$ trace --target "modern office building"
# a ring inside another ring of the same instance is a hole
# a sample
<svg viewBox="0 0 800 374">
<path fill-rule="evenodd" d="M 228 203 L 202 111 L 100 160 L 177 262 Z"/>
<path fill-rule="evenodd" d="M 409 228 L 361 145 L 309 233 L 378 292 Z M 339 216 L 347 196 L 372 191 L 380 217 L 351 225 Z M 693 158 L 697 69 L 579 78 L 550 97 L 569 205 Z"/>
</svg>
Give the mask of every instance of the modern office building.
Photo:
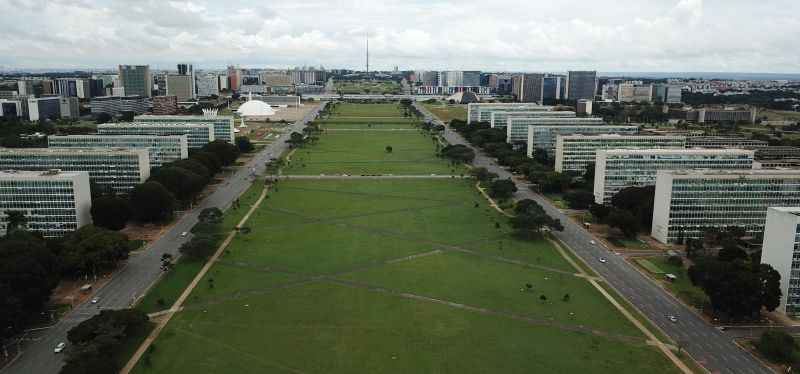
<svg viewBox="0 0 800 374">
<path fill-rule="evenodd" d="M 178 96 L 157 96 L 152 99 L 153 106 L 152 113 L 156 115 L 175 115 L 178 111 Z"/>
<path fill-rule="evenodd" d="M 596 151 L 594 189 L 595 200 L 597 204 L 610 203 L 612 197 L 621 190 L 627 187 L 638 187 L 655 185 L 657 170 L 717 169 L 753 169 L 754 151 L 750 150 L 728 149 L 610 149 Z"/>
<path fill-rule="evenodd" d="M 30 121 L 36 121 L 56 118 L 60 118 L 61 110 L 60 97 L 56 96 L 48 96 L 50 97 L 28 98 L 27 104 L 28 108 L 29 118 Z"/>
<path fill-rule="evenodd" d="M 18 87 L 17 91 L 19 96 L 31 96 L 35 95 L 34 86 L 34 80 L 20 80 L 16 82 Z"/>
<path fill-rule="evenodd" d="M 515 95 L 518 102 L 529 103 L 537 103 L 541 104 L 543 99 L 543 90 L 544 74 L 537 74 L 532 73 L 528 74 L 523 74 L 517 75 L 512 78 L 513 94 Z"/>
<path fill-rule="evenodd" d="M 698 109 L 689 111 L 686 116 L 687 121 L 691 121 L 699 123 L 735 122 L 755 123 L 757 114 L 757 109 L 754 107 L 747 108 L 731 107 L 705 107 Z"/>
<path fill-rule="evenodd" d="M 655 84 L 653 90 L 653 101 L 662 103 L 671 104 L 678 104 L 682 103 L 682 90 L 681 86 L 677 85 L 665 84 Z"/>
<path fill-rule="evenodd" d="M 166 96 L 176 96 L 178 101 L 186 101 L 195 98 L 193 76 L 176 74 L 168 74 L 166 77 Z"/>
<path fill-rule="evenodd" d="M 91 181 L 110 192 L 125 194 L 129 192 L 137 185 L 145 182 L 150 175 L 150 168 L 148 151 L 144 149 L 112 148 L 0 148 L 0 170 L 18 170 L 41 171 L 56 169 L 73 172 L 89 172 Z"/>
<path fill-rule="evenodd" d="M 539 150 L 543 150 L 549 159 L 555 156 L 556 137 L 560 135 L 568 135 L 581 134 L 585 135 L 608 134 L 624 134 L 631 135 L 639 133 L 639 127 L 630 125 L 542 125 L 528 126 L 527 141 L 527 156 L 532 157 Z"/>
<path fill-rule="evenodd" d="M 696 137 L 691 137 L 687 139 L 687 147 L 694 148 L 729 148 L 754 149 L 768 146 L 768 142 L 760 140 L 756 140 L 742 137 L 707 136 L 698 136 Z"/>
<path fill-rule="evenodd" d="M 761 264 L 768 264 L 780 274 L 781 299 L 777 311 L 792 317 L 800 317 L 800 260 L 800 211 L 800 207 L 771 207 L 767 209 L 761 257 Z"/>
<path fill-rule="evenodd" d="M 567 171 L 584 172 L 586 167 L 596 161 L 596 150 L 624 148 L 644 149 L 665 148 L 686 148 L 686 138 L 682 136 L 658 136 L 636 135 L 602 134 L 597 135 L 556 135 L 555 162 L 555 171 L 563 173 Z"/>
<path fill-rule="evenodd" d="M 117 116 L 124 112 L 131 112 L 135 114 L 142 114 L 148 111 L 150 107 L 150 105 L 146 97 L 140 96 L 105 96 L 93 98 L 90 104 L 91 112 L 94 116 L 101 113 L 106 113 L 112 116 Z"/>
<path fill-rule="evenodd" d="M 528 137 L 528 126 L 546 126 L 567 125 L 600 126 L 605 124 L 602 118 L 578 118 L 574 117 L 574 112 L 566 112 L 573 115 L 566 117 L 549 115 L 552 113 L 561 113 L 559 112 L 542 112 L 548 114 L 519 117 L 513 117 L 508 120 L 508 126 L 506 126 L 507 142 L 512 144 L 519 143 L 527 143 Z"/>
<path fill-rule="evenodd" d="M 142 115 L 134 117 L 134 122 L 145 124 L 162 124 L 166 123 L 173 124 L 212 124 L 214 128 L 214 140 L 220 140 L 235 144 L 234 120 L 233 116 L 205 115 L 201 116 L 183 115 Z"/>
<path fill-rule="evenodd" d="M 189 97 L 193 99 L 197 97 L 196 77 L 194 69 L 192 64 L 181 63 L 177 65 L 177 69 L 178 75 L 185 76 L 189 77 L 189 89 L 190 95 Z M 167 83 L 167 87 L 169 91 L 169 78 Z M 176 93 L 179 98 L 181 96 Z"/>
<path fill-rule="evenodd" d="M 583 99 L 590 100 L 594 99 L 597 86 L 597 76 L 596 71 L 569 71 L 567 75 L 566 86 L 566 99 L 575 100 Z"/>
<path fill-rule="evenodd" d="M 85 172 L 62 172 L 57 170 L 39 171 L 0 171 L 0 234 L 6 235 L 8 212 L 18 211 L 23 213 L 27 221 L 26 225 L 29 230 L 41 233 L 46 238 L 60 237 L 92 222 L 91 217 L 91 198 L 89 174 Z"/>
<path fill-rule="evenodd" d="M 70 119 L 76 119 L 80 117 L 80 112 L 79 101 L 77 97 L 59 97 L 59 105 L 60 117 Z"/>
<path fill-rule="evenodd" d="M 764 146 L 762 147 L 755 147 L 756 155 L 756 160 L 768 160 L 791 159 L 800 159 L 800 147 L 784 146 Z"/>
<path fill-rule="evenodd" d="M 97 133 L 101 135 L 188 135 L 187 141 L 189 149 L 198 149 L 215 140 L 214 133 L 214 124 L 209 124 L 163 123 L 136 123 L 106 124 L 101 124 L 97 126 Z"/>
<path fill-rule="evenodd" d="M 300 97 L 295 95 L 253 95 L 253 98 L 261 101 L 265 102 L 274 107 L 298 107 L 302 105 L 301 102 Z"/>
<path fill-rule="evenodd" d="M 200 74 L 196 76 L 196 80 L 197 94 L 198 97 L 202 97 L 219 96 L 219 75 L 212 73 L 207 73 L 205 74 Z"/>
<path fill-rule="evenodd" d="M 542 96 L 543 100 L 560 100 L 564 98 L 563 95 L 566 89 L 565 84 L 565 78 L 562 76 L 544 76 L 543 81 Z"/>
<path fill-rule="evenodd" d="M 712 228 L 741 227 L 750 235 L 757 236 L 763 233 L 768 207 L 800 207 L 800 170 L 783 170 L 755 169 L 751 170 L 661 170 L 657 172 L 652 230 L 651 235 L 657 240 L 663 243 L 680 243 L 689 238 L 698 239 L 702 238 L 705 231 Z"/>
<path fill-rule="evenodd" d="M 462 71 L 462 86 L 466 86 L 473 87 L 481 86 L 481 71 Z"/>
<path fill-rule="evenodd" d="M 13 117 L 18 118 L 23 117 L 27 117 L 27 100 L 14 100 L 0 99 L 0 117 L 10 118 Z"/>
<path fill-rule="evenodd" d="M 651 84 L 623 83 L 618 85 L 618 101 L 625 103 L 636 103 L 643 102 L 650 103 L 653 101 L 654 93 L 654 86 Z"/>
<path fill-rule="evenodd" d="M 491 112 L 496 111 L 550 111 L 554 108 L 550 106 L 543 106 L 536 103 L 469 103 L 467 106 L 467 123 L 487 122 L 491 122 Z"/>
<path fill-rule="evenodd" d="M 120 83 L 124 89 L 125 95 L 130 96 L 152 97 L 152 80 L 150 72 L 149 65 L 119 65 L 119 79 Z"/>
<path fill-rule="evenodd" d="M 490 126 L 493 128 L 497 127 L 500 128 L 506 128 L 508 124 L 508 120 L 512 118 L 537 117 L 549 117 L 572 118 L 576 117 L 576 113 L 569 111 L 547 111 L 543 110 L 537 111 L 518 111 L 514 110 L 510 111 L 500 109 L 491 111 L 490 116 Z"/>
<path fill-rule="evenodd" d="M 167 163 L 188 158 L 188 135 L 78 135 L 56 136 L 51 135 L 47 137 L 48 147 L 59 148 L 116 148 L 147 149 L 150 168 L 155 169 Z"/>
</svg>

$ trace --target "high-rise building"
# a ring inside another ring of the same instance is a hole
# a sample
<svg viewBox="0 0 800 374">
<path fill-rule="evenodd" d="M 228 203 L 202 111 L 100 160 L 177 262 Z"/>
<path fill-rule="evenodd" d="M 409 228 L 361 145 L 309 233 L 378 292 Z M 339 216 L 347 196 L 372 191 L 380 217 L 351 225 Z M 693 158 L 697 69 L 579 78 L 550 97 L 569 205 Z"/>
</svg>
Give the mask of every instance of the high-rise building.
<svg viewBox="0 0 800 374">
<path fill-rule="evenodd" d="M 767 209 L 761 258 L 761 264 L 768 264 L 780 274 L 780 284 L 781 294 L 780 303 L 776 311 L 780 312 L 792 317 L 800 316 L 800 261 L 796 261 L 800 256 L 800 207 L 769 207 Z"/>
<path fill-rule="evenodd" d="M 135 114 L 142 114 L 148 111 L 150 106 L 146 98 L 142 96 L 107 96 L 103 97 L 98 97 L 93 99 L 90 104 L 91 112 L 94 116 L 100 113 L 106 113 L 112 116 L 116 116 L 124 112 L 132 112 Z"/>
<path fill-rule="evenodd" d="M 682 136 L 623 135 L 616 134 L 576 135 L 556 136 L 555 161 L 555 171 L 562 173 L 566 171 L 584 172 L 587 166 L 594 163 L 596 159 L 596 151 L 606 149 L 630 148 L 637 149 L 678 148 L 686 148 L 686 138 Z"/>
<path fill-rule="evenodd" d="M 649 103 L 653 101 L 654 93 L 654 84 L 649 84 L 627 83 L 623 83 L 618 86 L 618 100 L 621 102 L 647 102 Z"/>
<path fill-rule="evenodd" d="M 214 140 L 219 140 L 235 144 L 234 116 L 214 115 L 193 116 L 191 115 L 142 115 L 134 117 L 134 122 L 145 124 L 198 124 L 203 125 L 212 124 L 214 128 Z M 293 95 L 292 98 L 299 98 Z"/>
<path fill-rule="evenodd" d="M 70 119 L 76 119 L 80 117 L 80 111 L 79 102 L 78 98 L 74 97 L 59 97 L 60 113 L 60 117 Z"/>
<path fill-rule="evenodd" d="M 566 88 L 566 98 L 572 100 L 586 99 L 591 100 L 594 98 L 597 86 L 597 76 L 596 71 L 569 71 L 567 75 Z"/>
<path fill-rule="evenodd" d="M 754 151 L 750 150 L 726 149 L 611 149 L 596 151 L 594 190 L 595 200 L 597 204 L 610 203 L 613 196 L 626 187 L 638 187 L 655 185 L 657 170 L 716 169 L 753 169 Z"/>
<path fill-rule="evenodd" d="M 166 96 L 176 96 L 178 101 L 186 101 L 194 98 L 194 93 L 193 91 L 194 85 L 192 77 L 188 75 L 180 75 L 170 74 L 166 76 Z"/>
<path fill-rule="evenodd" d="M 150 169 L 148 151 L 144 149 L 110 148 L 0 148 L 0 170 L 18 170 L 41 171 L 56 169 L 72 172 L 88 172 L 92 182 L 109 192 L 120 193 L 124 194 L 128 193 L 137 185 L 145 182 L 150 175 Z"/>
<path fill-rule="evenodd" d="M 193 99 L 197 97 L 196 76 L 194 69 L 192 64 L 181 63 L 177 65 L 178 75 L 185 76 L 189 77 L 189 90 L 190 94 L 188 98 Z M 175 95 L 182 101 L 180 98 L 180 95 Z M 168 85 L 169 88 L 169 82 Z"/>
<path fill-rule="evenodd" d="M 743 228 L 748 235 L 757 236 L 763 233 L 768 207 L 800 207 L 800 170 L 776 170 L 764 169 L 742 170 L 699 170 L 661 170 L 657 171 L 652 231 L 653 238 L 663 243 L 681 243 L 688 239 L 701 239 L 708 230 L 735 227 Z"/>
<path fill-rule="evenodd" d="M 217 74 L 211 73 L 206 73 L 204 74 L 200 74 L 196 76 L 196 80 L 197 96 L 202 97 L 219 96 L 219 79 Z"/>
<path fill-rule="evenodd" d="M 18 82 L 17 80 L 18 94 L 20 96 L 33 96 L 35 95 L 33 82 L 32 80 L 19 80 Z"/>
<path fill-rule="evenodd" d="M 543 81 L 542 96 L 543 100 L 549 100 L 554 101 L 563 99 L 562 94 L 565 89 L 564 84 L 564 76 L 551 75 L 543 77 Z"/>
<path fill-rule="evenodd" d="M 481 86 L 481 71 L 462 71 L 462 86 L 475 87 Z"/>
<path fill-rule="evenodd" d="M 232 66 L 228 66 L 227 70 L 228 84 L 228 89 L 232 91 L 238 91 L 241 83 L 241 71 L 238 67 Z"/>
<path fill-rule="evenodd" d="M 27 117 L 27 100 L 20 100 L 22 99 L 14 100 L 0 99 L 0 117 L 10 118 L 14 118 Z"/>
<path fill-rule="evenodd" d="M 61 136 L 51 135 L 47 137 L 48 147 L 61 148 L 120 148 L 143 149 L 148 150 L 150 169 L 158 168 L 167 163 L 188 158 L 188 135 L 71 135 Z"/>
<path fill-rule="evenodd" d="M 152 113 L 158 115 L 172 115 L 177 114 L 178 110 L 178 100 L 177 96 L 157 96 L 152 99 L 153 106 Z"/>
<path fill-rule="evenodd" d="M 528 125 L 527 156 L 531 157 L 538 152 L 544 152 L 549 159 L 555 157 L 556 136 L 561 136 L 579 134 L 586 135 L 609 134 L 616 134 L 631 135 L 639 133 L 639 127 L 630 125 L 543 125 Z M 510 120 L 512 126 L 517 126 L 513 122 L 519 121 L 526 122 L 526 119 L 515 119 Z"/>
<path fill-rule="evenodd" d="M 60 117 L 61 111 L 60 98 L 57 96 L 48 96 L 50 97 L 30 98 L 28 99 L 27 104 L 30 121 L 35 121 L 58 118 Z"/>
<path fill-rule="evenodd" d="M 541 104 L 543 99 L 543 86 L 544 74 L 522 74 L 514 76 L 512 80 L 513 93 L 516 97 L 517 101 L 525 103 L 537 103 Z"/>
<path fill-rule="evenodd" d="M 125 95 L 130 96 L 152 97 L 152 80 L 150 72 L 149 65 L 119 65 L 119 77 L 120 83 L 124 89 Z"/>
<path fill-rule="evenodd" d="M 576 118 L 574 112 L 541 112 L 543 113 L 522 117 L 513 117 L 508 120 L 508 126 L 506 126 L 507 142 L 512 144 L 521 143 L 526 143 L 528 139 L 528 130 L 529 126 L 545 126 L 568 125 L 601 126 L 605 124 L 602 118 Z M 552 113 L 558 113 L 558 115 L 552 115 Z M 565 113 L 565 115 L 560 114 Z"/>
<path fill-rule="evenodd" d="M 46 238 L 60 237 L 81 227 L 91 223 L 91 199 L 89 175 L 87 172 L 61 172 L 57 170 L 39 171 L 13 171 L 0 171 L 0 234 L 5 235 L 8 222 L 8 213 L 14 211 L 22 212 L 26 219 L 26 226 L 29 230 L 40 233 Z"/>
<path fill-rule="evenodd" d="M 97 133 L 101 135 L 187 135 L 188 149 L 197 149 L 201 148 L 210 142 L 214 141 L 214 124 L 196 124 L 174 123 L 170 124 L 152 123 L 135 123 L 101 124 L 97 126 Z"/>
</svg>

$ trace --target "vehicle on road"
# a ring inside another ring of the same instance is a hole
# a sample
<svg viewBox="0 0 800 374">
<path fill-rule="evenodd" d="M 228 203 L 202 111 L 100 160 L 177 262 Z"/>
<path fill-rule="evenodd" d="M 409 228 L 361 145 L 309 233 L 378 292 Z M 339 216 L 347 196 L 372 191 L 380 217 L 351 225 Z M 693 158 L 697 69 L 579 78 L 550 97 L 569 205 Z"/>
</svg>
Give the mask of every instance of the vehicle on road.
<svg viewBox="0 0 800 374">
<path fill-rule="evenodd" d="M 599 258 L 599 262 L 604 263 L 608 262 L 607 261 L 605 258 Z"/>
<path fill-rule="evenodd" d="M 673 323 L 677 323 L 678 320 L 676 316 L 672 315 L 668 315 L 667 318 L 667 319 Z"/>
<path fill-rule="evenodd" d="M 183 232 L 179 235 L 183 238 L 187 237 L 188 236 L 188 232 L 185 231 Z"/>
<path fill-rule="evenodd" d="M 54 353 L 60 353 L 65 349 L 66 343 L 64 342 L 59 342 L 54 349 Z"/>
<path fill-rule="evenodd" d="M 596 241 L 594 240 L 590 240 L 590 243 L 593 245 L 597 244 L 596 243 Z"/>
<path fill-rule="evenodd" d="M 716 328 L 720 331 L 724 331 L 723 332 L 727 330 L 728 329 L 724 326 L 719 326 Z"/>
<path fill-rule="evenodd" d="M 92 303 L 90 304 L 97 304 L 99 301 L 99 297 L 96 297 L 92 298 L 90 302 Z"/>
</svg>

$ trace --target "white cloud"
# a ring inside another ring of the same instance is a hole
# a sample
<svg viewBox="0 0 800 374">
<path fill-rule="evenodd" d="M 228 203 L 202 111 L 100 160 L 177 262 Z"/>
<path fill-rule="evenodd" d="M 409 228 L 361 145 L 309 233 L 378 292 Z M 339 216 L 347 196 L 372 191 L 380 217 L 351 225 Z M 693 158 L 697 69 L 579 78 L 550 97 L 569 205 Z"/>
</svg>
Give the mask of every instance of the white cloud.
<svg viewBox="0 0 800 374">
<path fill-rule="evenodd" d="M 252 0 L 205 1 L 109 0 L 0 0 L 2 36 L 0 43 L 0 67 L 110 67 L 122 63 L 147 63 L 160 67 L 170 67 L 179 61 L 190 61 L 201 67 L 220 67 L 228 63 L 255 66 L 319 65 L 358 68 L 363 67 L 365 36 L 370 35 L 371 67 L 388 68 L 398 65 L 402 69 L 460 69 L 558 71 L 586 67 L 603 71 L 723 71 L 798 72 L 800 57 L 795 38 L 800 30 L 800 2 L 789 0 L 758 2 L 746 0 L 564 0 L 556 2 L 505 0 L 428 0 L 357 0 L 321 1 L 274 0 L 267 2 Z"/>
</svg>

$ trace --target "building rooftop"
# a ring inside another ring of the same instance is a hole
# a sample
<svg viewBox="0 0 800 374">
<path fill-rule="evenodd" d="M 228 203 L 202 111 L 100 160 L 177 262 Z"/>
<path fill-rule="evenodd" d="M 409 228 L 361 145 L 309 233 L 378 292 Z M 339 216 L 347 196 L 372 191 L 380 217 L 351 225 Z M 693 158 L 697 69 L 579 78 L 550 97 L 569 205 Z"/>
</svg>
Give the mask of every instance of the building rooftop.
<svg viewBox="0 0 800 374">
<path fill-rule="evenodd" d="M 0 179 L 13 180 L 39 180 L 46 179 L 69 180 L 85 175 L 88 179 L 89 173 L 84 171 L 78 172 L 65 172 L 58 169 L 53 169 L 45 171 L 31 171 L 9 170 L 0 170 Z"/>
<path fill-rule="evenodd" d="M 674 170 L 659 170 L 658 175 L 667 174 L 677 176 L 696 178 L 711 177 L 736 178 L 741 178 L 756 177 L 756 178 L 773 176 L 786 177 L 793 177 L 800 178 L 800 169 L 776 168 L 773 169 L 733 169 L 729 170 L 721 169 L 696 169 Z"/>
<path fill-rule="evenodd" d="M 622 154 L 636 154 L 649 155 L 672 154 L 689 154 L 693 155 L 698 154 L 700 155 L 705 154 L 711 155 L 716 154 L 741 154 L 754 155 L 755 151 L 751 150 L 737 149 L 718 149 L 698 148 L 650 149 L 628 148 L 617 148 L 619 149 L 598 150 L 598 152 L 602 152 L 609 155 Z"/>
<path fill-rule="evenodd" d="M 559 137 L 566 139 L 578 139 L 582 138 L 605 139 L 667 139 L 680 140 L 684 140 L 687 138 L 685 136 L 669 135 L 643 135 L 633 134 L 629 135 L 615 134 L 596 134 L 590 135 L 574 134 L 572 135 L 559 135 Z"/>
<path fill-rule="evenodd" d="M 141 148 L 111 147 L 79 147 L 61 148 L 57 147 L 43 148 L 4 148 L 0 147 L 0 153 L 13 154 L 40 154 L 44 153 L 53 154 L 73 154 L 77 153 L 94 154 L 123 153 L 142 153 L 148 150 Z"/>
<path fill-rule="evenodd" d="M 196 120 L 203 119 L 207 120 L 212 121 L 219 119 L 233 119 L 233 116 L 219 115 L 212 116 L 196 115 L 161 115 L 147 114 L 145 115 L 138 115 L 134 117 L 134 122 L 138 119 L 160 119 L 180 121 L 181 120 Z"/>
</svg>

